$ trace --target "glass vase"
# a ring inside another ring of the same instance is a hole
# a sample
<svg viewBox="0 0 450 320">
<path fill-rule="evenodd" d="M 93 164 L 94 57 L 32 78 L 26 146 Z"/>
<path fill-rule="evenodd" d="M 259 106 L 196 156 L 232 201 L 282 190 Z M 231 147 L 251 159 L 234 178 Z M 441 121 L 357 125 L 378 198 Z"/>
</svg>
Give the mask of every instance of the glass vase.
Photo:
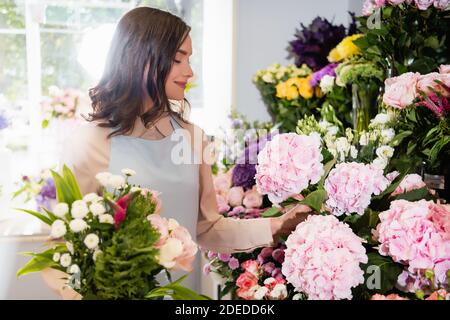
<svg viewBox="0 0 450 320">
<path fill-rule="evenodd" d="M 372 82 L 365 83 L 356 83 L 352 84 L 352 108 L 353 128 L 359 133 L 367 130 L 371 119 L 375 117 L 378 111 L 378 105 L 377 100 L 379 93 L 380 87 L 376 84 Z"/>
</svg>

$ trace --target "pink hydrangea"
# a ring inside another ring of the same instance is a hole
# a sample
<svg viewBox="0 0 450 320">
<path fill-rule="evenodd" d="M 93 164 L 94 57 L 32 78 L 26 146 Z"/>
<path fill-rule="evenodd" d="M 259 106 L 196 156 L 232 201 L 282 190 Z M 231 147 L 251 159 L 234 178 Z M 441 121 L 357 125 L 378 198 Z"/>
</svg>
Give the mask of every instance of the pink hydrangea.
<svg viewBox="0 0 450 320">
<path fill-rule="evenodd" d="M 407 265 L 408 273 L 400 276 L 398 281 L 400 286 L 405 286 L 412 281 L 407 281 L 407 278 L 418 274 L 424 270 L 433 270 L 438 281 L 443 281 L 446 277 L 447 268 L 450 268 L 450 240 L 448 230 L 450 219 L 450 212 L 445 206 L 424 200 L 413 202 L 402 200 L 398 200 L 391 203 L 390 209 L 379 214 L 380 222 L 373 234 L 375 240 L 381 243 L 378 249 L 381 254 L 391 256 L 394 261 Z"/>
<path fill-rule="evenodd" d="M 403 193 L 412 191 L 413 190 L 422 188 L 427 186 L 426 185 L 425 183 L 422 179 L 420 175 L 416 174 L 407 174 L 403 179 L 399 185 L 392 194 L 392 196 L 395 196 Z"/>
<path fill-rule="evenodd" d="M 356 213 L 363 216 L 365 209 L 369 206 L 372 195 L 377 195 L 384 191 L 390 183 L 388 179 L 383 174 L 383 170 L 379 169 L 374 166 L 361 163 L 352 162 L 350 163 L 343 163 L 337 164 L 335 168 L 331 171 L 325 182 L 325 189 L 328 195 L 328 199 L 326 205 L 331 211 L 335 215 L 339 216 L 343 214 L 350 215 L 348 214 Z"/>
<path fill-rule="evenodd" d="M 272 203 L 278 204 L 292 196 L 301 192 L 311 184 L 317 183 L 320 179 L 324 172 L 322 161 L 323 157 L 321 153 L 321 142 L 319 134 L 303 135 L 299 135 L 294 133 L 278 134 L 273 139 L 265 145 L 264 149 L 258 154 L 258 164 L 256 168 L 257 172 L 255 177 L 258 192 L 262 194 L 267 194 Z"/>
<path fill-rule="evenodd" d="M 282 271 L 288 281 L 300 292 L 307 294 L 310 300 L 323 299 L 327 300 L 352 299 L 351 289 L 364 282 L 363 271 L 360 267 L 361 262 L 366 264 L 368 260 L 365 249 L 362 244 L 363 240 L 354 234 L 350 227 L 333 216 L 311 215 L 303 222 L 299 224 L 294 232 L 288 237 L 286 244 L 285 259 L 282 266 Z"/>
</svg>

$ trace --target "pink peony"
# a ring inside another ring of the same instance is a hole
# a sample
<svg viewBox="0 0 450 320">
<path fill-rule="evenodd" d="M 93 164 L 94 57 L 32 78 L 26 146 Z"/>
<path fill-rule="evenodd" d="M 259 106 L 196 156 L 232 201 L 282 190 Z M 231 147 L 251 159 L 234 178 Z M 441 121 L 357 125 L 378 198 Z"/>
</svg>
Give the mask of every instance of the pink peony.
<svg viewBox="0 0 450 320">
<path fill-rule="evenodd" d="M 390 294 L 386 296 L 380 294 L 376 294 L 372 296 L 370 300 L 409 300 L 406 298 L 404 298 L 396 294 Z"/>
<path fill-rule="evenodd" d="M 439 73 L 442 74 L 450 74 L 450 65 L 440 65 L 439 69 Z M 447 2 L 450 2 L 450 0 L 447 0 Z"/>
<path fill-rule="evenodd" d="M 444 270 L 448 266 L 447 261 L 450 261 L 450 240 L 445 225 L 448 227 L 448 217 L 450 213 L 443 205 L 436 204 L 431 201 L 422 200 L 414 202 L 410 202 L 405 200 L 398 200 L 391 203 L 390 209 L 379 214 L 380 222 L 373 234 L 375 240 L 379 241 L 380 245 L 378 249 L 380 254 L 391 256 L 394 261 L 405 264 L 408 268 L 409 273 L 403 274 L 399 277 L 398 282 L 401 287 L 408 287 L 411 281 L 407 279 L 412 277 L 415 283 L 414 288 L 420 287 L 418 278 L 414 279 L 414 275 L 426 269 L 434 270 L 435 272 L 439 271 L 438 279 L 442 279 Z"/>
<path fill-rule="evenodd" d="M 415 3 L 418 9 L 419 8 L 421 10 L 427 10 L 427 9 L 434 4 L 432 3 L 436 0 L 415 0 Z"/>
<path fill-rule="evenodd" d="M 433 4 L 435 8 L 443 10 L 446 9 L 448 9 L 450 5 L 450 0 L 434 0 Z"/>
<path fill-rule="evenodd" d="M 325 190 L 327 191 L 328 197 L 326 204 L 330 209 L 333 214 L 339 216 L 343 214 L 350 215 L 348 214 L 356 213 L 363 216 L 365 209 L 369 206 L 372 195 L 377 195 L 384 191 L 390 183 L 387 178 L 383 175 L 383 170 L 375 168 L 374 166 L 361 163 L 352 162 L 350 163 L 340 163 L 332 170 L 325 181 Z"/>
<path fill-rule="evenodd" d="M 403 109 L 412 104 L 417 95 L 416 88 L 416 84 L 421 74 L 409 72 L 396 77 L 385 79 L 385 92 L 383 96 L 383 101 L 385 104 L 395 108 Z"/>
<path fill-rule="evenodd" d="M 256 186 L 255 185 L 252 189 L 247 191 L 244 196 L 243 203 L 244 206 L 249 209 L 255 208 L 259 208 L 262 206 L 263 200 L 263 195 L 259 194 L 256 188 Z"/>
<path fill-rule="evenodd" d="M 282 271 L 287 281 L 295 287 L 297 291 L 307 294 L 310 300 L 324 300 L 352 299 L 351 289 L 364 282 L 363 270 L 359 267 L 361 263 L 367 263 L 368 259 L 360 238 L 356 236 L 347 224 L 341 222 L 334 216 L 311 215 L 303 222 L 299 224 L 294 232 L 288 237 L 286 244 L 285 259 L 282 266 Z"/>
<path fill-rule="evenodd" d="M 244 191 L 243 187 L 233 187 L 229 190 L 227 198 L 228 202 L 231 207 L 241 206 L 244 195 Z"/>
<path fill-rule="evenodd" d="M 160 238 L 156 244 L 156 247 L 161 247 L 166 241 L 169 235 L 169 233 L 168 224 L 166 219 L 157 214 L 152 214 L 147 217 L 147 218 L 150 222 L 154 228 L 156 228 L 160 234 Z"/>
<path fill-rule="evenodd" d="M 324 172 L 322 161 L 323 157 L 321 153 L 321 140 L 319 135 L 314 133 L 307 136 L 290 133 L 276 135 L 271 141 L 266 144 L 264 148 L 258 155 L 258 165 L 255 167 L 257 172 L 255 178 L 258 192 L 261 194 L 267 194 L 272 203 L 277 204 L 296 194 L 300 193 L 311 184 L 317 183 L 320 179 Z"/>
<path fill-rule="evenodd" d="M 418 189 L 422 188 L 427 186 L 426 185 L 419 174 L 407 174 L 403 179 L 399 185 L 392 194 L 392 196 L 394 196 L 417 189 Z"/>
<path fill-rule="evenodd" d="M 450 74 L 445 74 L 434 72 L 419 77 L 417 84 L 417 92 L 423 92 L 427 95 L 434 94 L 433 90 L 440 93 L 444 96 L 449 96 L 449 92 L 435 80 L 442 82 L 446 86 L 450 87 Z"/>
<path fill-rule="evenodd" d="M 175 263 L 175 268 L 188 272 L 192 272 L 192 264 L 195 259 L 196 254 L 198 250 L 197 244 L 193 241 L 191 236 L 188 230 L 185 227 L 179 226 L 171 232 L 170 237 L 175 238 L 181 241 L 183 248 L 182 254 L 175 259 L 176 265 Z"/>
</svg>

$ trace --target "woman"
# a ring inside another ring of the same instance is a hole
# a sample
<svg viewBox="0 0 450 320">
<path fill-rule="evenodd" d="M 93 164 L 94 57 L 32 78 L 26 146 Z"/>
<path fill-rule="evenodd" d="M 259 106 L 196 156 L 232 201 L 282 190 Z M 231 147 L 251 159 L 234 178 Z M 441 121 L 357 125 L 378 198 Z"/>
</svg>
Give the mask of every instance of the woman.
<svg viewBox="0 0 450 320">
<path fill-rule="evenodd" d="M 98 85 L 90 90 L 93 109 L 88 122 L 79 128 L 70 141 L 66 143 L 62 162 L 72 168 L 83 194 L 98 191 L 99 185 L 94 176 L 100 172 L 107 171 L 118 174 L 122 168 L 132 168 L 138 174 L 130 179 L 131 183 L 160 191 L 163 204 L 162 215 L 176 219 L 192 233 L 201 247 L 220 252 L 236 252 L 271 245 L 278 236 L 286 234 L 307 216 L 308 207 L 297 206 L 281 217 L 268 219 L 239 220 L 224 218 L 218 212 L 210 165 L 206 158 L 208 143 L 203 131 L 183 118 L 184 108 L 175 108 L 169 100 L 185 102 L 184 94 L 187 81 L 194 76 L 188 59 L 192 52 L 191 39 L 189 35 L 190 28 L 179 18 L 167 12 L 147 7 L 140 7 L 130 11 L 122 17 L 115 32 L 103 76 Z M 200 292 L 200 262 L 198 258 L 192 271 L 184 285 Z M 179 161 L 180 155 L 175 151 L 180 145 L 175 136 L 183 138 L 181 145 L 186 147 L 182 151 L 182 159 L 191 152 L 194 157 L 187 157 L 189 161 Z M 49 281 L 58 291 L 60 284 Z M 72 296 L 68 290 L 66 296 Z M 47 279 L 52 277 L 47 273 Z"/>
</svg>

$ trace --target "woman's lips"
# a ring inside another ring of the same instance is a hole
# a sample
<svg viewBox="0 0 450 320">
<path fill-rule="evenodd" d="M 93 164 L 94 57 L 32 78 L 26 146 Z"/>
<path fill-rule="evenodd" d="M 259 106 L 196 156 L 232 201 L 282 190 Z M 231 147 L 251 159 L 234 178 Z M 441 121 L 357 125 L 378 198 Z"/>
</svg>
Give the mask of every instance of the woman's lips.
<svg viewBox="0 0 450 320">
<path fill-rule="evenodd" d="M 179 86 L 184 89 L 186 88 L 187 82 L 179 82 L 175 81 L 175 83 Z"/>
</svg>

